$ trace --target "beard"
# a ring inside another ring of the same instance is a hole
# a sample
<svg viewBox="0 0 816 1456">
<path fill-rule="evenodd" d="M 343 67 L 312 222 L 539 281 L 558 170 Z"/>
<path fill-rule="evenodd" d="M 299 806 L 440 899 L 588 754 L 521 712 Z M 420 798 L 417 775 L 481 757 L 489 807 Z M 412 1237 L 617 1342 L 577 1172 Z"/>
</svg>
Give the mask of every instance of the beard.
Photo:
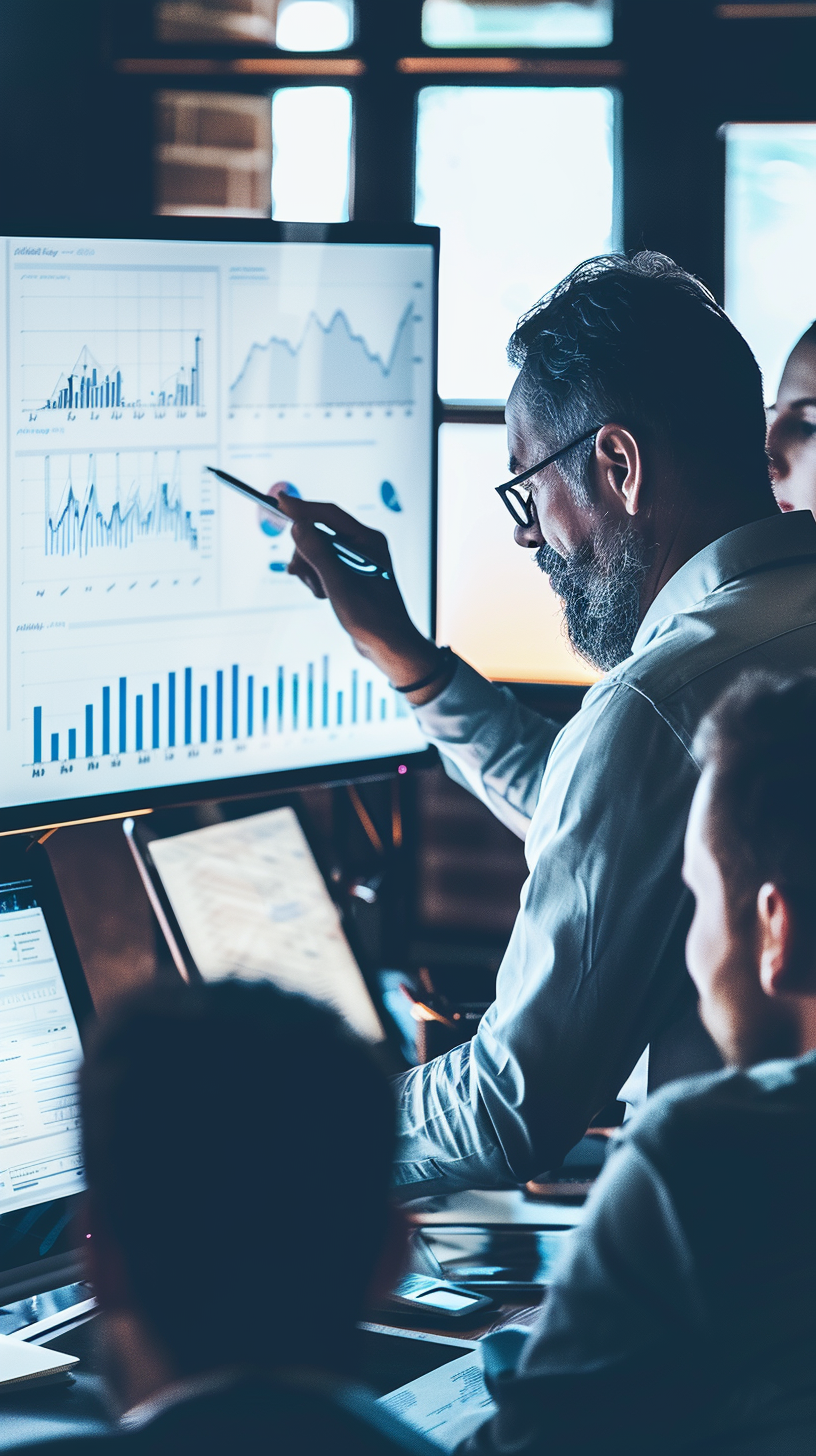
<svg viewBox="0 0 816 1456">
<path fill-rule="evenodd" d="M 604 671 L 613 668 L 630 655 L 640 620 L 641 591 L 650 562 L 650 552 L 631 521 L 622 527 L 607 531 L 600 529 L 565 559 L 546 543 L 536 551 L 536 562 L 563 603 L 567 634 L 575 651 L 592 665 Z"/>
</svg>

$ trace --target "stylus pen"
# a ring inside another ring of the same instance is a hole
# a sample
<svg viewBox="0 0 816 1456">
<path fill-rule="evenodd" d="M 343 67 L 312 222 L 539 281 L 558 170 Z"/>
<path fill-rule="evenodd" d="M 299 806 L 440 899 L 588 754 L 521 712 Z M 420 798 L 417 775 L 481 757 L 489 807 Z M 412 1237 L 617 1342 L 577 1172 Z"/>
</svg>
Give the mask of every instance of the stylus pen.
<svg viewBox="0 0 816 1456">
<path fill-rule="evenodd" d="M 387 581 L 391 579 L 389 571 L 383 568 L 375 561 L 359 551 L 353 543 L 324 523 L 314 522 L 315 528 L 331 537 L 331 544 L 340 562 L 355 573 L 370 577 L 378 576 Z M 208 465 L 207 469 L 223 482 L 245 496 L 255 501 L 269 513 L 275 523 L 281 527 L 290 526 L 293 522 L 274 503 L 270 498 L 248 484 L 220 469 Z"/>
</svg>

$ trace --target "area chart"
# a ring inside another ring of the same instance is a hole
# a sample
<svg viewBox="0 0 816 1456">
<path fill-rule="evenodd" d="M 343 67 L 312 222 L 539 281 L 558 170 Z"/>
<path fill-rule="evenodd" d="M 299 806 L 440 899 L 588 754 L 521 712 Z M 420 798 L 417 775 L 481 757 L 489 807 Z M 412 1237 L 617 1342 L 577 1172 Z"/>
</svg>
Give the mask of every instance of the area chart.
<svg viewBox="0 0 816 1456">
<path fill-rule="evenodd" d="M 257 407 L 405 405 L 413 404 L 414 326 L 414 305 L 410 302 L 403 312 L 387 360 L 370 350 L 364 336 L 355 333 L 343 310 L 337 309 L 326 326 L 314 311 L 310 313 L 299 344 L 283 338 L 271 336 L 266 343 L 254 343 L 230 391 L 230 408 Z"/>
</svg>

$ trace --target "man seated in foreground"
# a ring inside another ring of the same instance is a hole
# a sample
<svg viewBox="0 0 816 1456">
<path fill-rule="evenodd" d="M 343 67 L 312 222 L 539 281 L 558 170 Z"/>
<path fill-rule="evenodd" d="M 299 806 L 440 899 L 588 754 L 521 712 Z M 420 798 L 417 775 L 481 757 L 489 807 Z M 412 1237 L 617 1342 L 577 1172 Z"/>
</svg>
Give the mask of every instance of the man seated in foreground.
<svg viewBox="0 0 816 1456">
<path fill-rule="evenodd" d="M 719 704 L 699 732 L 693 749 L 703 771 L 692 805 L 685 846 L 684 878 L 697 899 L 687 943 L 687 965 L 699 991 L 701 1016 L 731 1069 L 677 1083 L 655 1095 L 614 1147 L 516 1369 L 493 1382 L 499 1412 L 466 1445 L 469 1453 L 592 1452 L 686 1452 L 792 1456 L 816 1450 L 816 674 L 794 680 L 744 679 Z"/>
<path fill-rule="evenodd" d="M 167 1453 L 203 1456 L 266 1450 L 284 1456 L 336 1452 L 356 1456 L 433 1453 L 436 1449 L 379 1408 L 371 1395 L 353 1384 L 355 1325 L 373 1285 L 392 1283 L 403 1255 L 402 1224 L 391 1214 L 388 1196 L 394 1145 L 394 1105 L 387 1083 L 366 1049 L 331 1012 L 268 985 L 228 981 L 206 986 L 156 987 L 130 1000 L 94 1038 L 82 1076 L 82 1105 L 91 1228 L 90 1274 L 102 1308 L 102 1342 L 110 1381 L 123 1413 L 114 1433 L 26 1447 L 26 1451 Z"/>
</svg>

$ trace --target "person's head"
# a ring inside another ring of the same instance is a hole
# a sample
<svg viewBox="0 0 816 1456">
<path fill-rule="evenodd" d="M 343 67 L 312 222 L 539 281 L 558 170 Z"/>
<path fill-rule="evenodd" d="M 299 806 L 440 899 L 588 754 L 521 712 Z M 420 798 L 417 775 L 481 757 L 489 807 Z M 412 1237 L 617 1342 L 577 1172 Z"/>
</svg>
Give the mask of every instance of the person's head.
<svg viewBox="0 0 816 1456">
<path fill-rule="evenodd" d="M 816 672 L 788 680 L 754 674 L 741 679 L 721 700 L 699 729 L 693 752 L 703 767 L 687 826 L 683 874 L 697 901 L 686 947 L 688 969 L 699 991 L 701 1017 L 728 1062 L 745 1066 L 777 1056 L 798 1055 L 816 1047 Z"/>
<path fill-rule="evenodd" d="M 170 1379 L 223 1366 L 341 1365 L 352 1328 L 376 1279 L 397 1273 L 399 1234 L 389 1201 L 395 1131 L 391 1089 L 365 1045 L 349 1033 L 335 1014 L 299 996 L 283 994 L 270 984 L 230 980 L 211 985 L 153 987 L 127 1000 L 93 1038 L 80 1080 L 91 1231 L 91 1274 L 111 1327 L 135 1322 L 141 1345 L 154 1351 L 161 1371 Z M 120 1388 L 133 1391 L 132 1371 L 120 1371 Z M 118 1364 L 127 1364 L 127 1334 Z"/>
<path fill-rule="evenodd" d="M 714 522 L 709 538 L 773 509 L 765 447 L 765 422 L 760 371 L 748 345 L 701 282 L 660 253 L 641 253 L 630 259 L 619 254 L 583 262 L 519 322 L 507 349 L 511 361 L 521 367 L 507 406 L 510 469 L 518 474 L 591 431 L 592 435 L 532 478 L 532 524 L 515 529 L 518 545 L 537 550 L 539 564 L 564 602 L 568 633 L 576 649 L 601 669 L 614 666 L 628 655 L 642 614 L 644 580 L 669 549 L 680 521 Z"/>
<path fill-rule="evenodd" d="M 775 403 L 770 409 L 767 448 L 771 463 L 771 476 L 778 504 L 783 511 L 806 509 L 816 512 L 816 323 L 813 323 L 798 341 L 786 362 Z"/>
</svg>

